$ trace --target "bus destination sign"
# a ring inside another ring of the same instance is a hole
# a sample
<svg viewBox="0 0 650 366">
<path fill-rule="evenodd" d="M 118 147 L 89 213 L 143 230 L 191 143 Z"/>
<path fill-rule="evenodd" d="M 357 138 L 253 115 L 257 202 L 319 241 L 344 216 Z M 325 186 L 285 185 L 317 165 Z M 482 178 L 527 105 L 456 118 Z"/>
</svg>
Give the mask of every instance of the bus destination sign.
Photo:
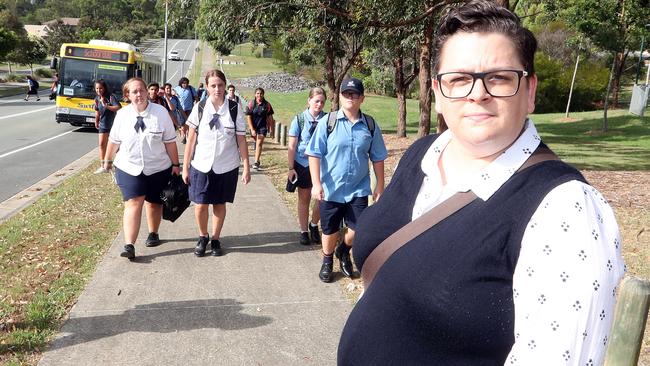
<svg viewBox="0 0 650 366">
<path fill-rule="evenodd" d="M 115 61 L 124 62 L 128 62 L 128 53 L 119 51 L 106 50 L 91 48 L 76 47 L 72 46 L 67 46 L 65 54 L 66 56 L 87 58 L 96 59 Z"/>
</svg>

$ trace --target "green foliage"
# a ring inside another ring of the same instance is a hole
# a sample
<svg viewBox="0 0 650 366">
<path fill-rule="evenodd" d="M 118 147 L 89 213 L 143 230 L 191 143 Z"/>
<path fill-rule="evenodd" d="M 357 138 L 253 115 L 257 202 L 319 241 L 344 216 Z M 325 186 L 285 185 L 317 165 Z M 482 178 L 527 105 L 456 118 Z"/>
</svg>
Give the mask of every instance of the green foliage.
<svg viewBox="0 0 650 366">
<path fill-rule="evenodd" d="M 51 70 L 47 68 L 39 68 L 34 71 L 34 73 L 35 75 L 42 78 L 51 78 L 53 74 L 52 70 Z"/>
<path fill-rule="evenodd" d="M 573 67 L 566 67 L 559 61 L 551 58 L 539 52 L 535 60 L 535 64 L 538 80 L 536 104 L 536 112 L 541 113 L 558 112 L 565 111 L 573 73 Z M 604 96 L 609 74 L 609 69 L 591 61 L 583 61 L 579 65 L 571 102 L 571 111 L 582 111 L 593 110 L 599 107 L 601 101 Z"/>
<path fill-rule="evenodd" d="M 85 28 L 78 32 L 78 42 L 83 43 L 88 43 L 90 40 L 95 39 L 101 39 L 103 33 L 100 29 L 92 28 Z"/>
<path fill-rule="evenodd" d="M 26 77 L 24 75 L 20 74 L 8 74 L 5 79 L 9 82 L 24 82 L 26 81 Z"/>
<path fill-rule="evenodd" d="M 64 24 L 60 19 L 57 22 L 50 26 L 46 26 L 46 34 L 43 39 L 47 47 L 48 54 L 52 55 L 56 55 L 58 54 L 63 43 L 71 43 L 76 42 L 78 37 L 74 26 Z"/>
<path fill-rule="evenodd" d="M 10 52 L 14 50 L 18 43 L 18 38 L 14 32 L 4 28 L 0 26 L 0 60 L 3 60 Z"/>
</svg>

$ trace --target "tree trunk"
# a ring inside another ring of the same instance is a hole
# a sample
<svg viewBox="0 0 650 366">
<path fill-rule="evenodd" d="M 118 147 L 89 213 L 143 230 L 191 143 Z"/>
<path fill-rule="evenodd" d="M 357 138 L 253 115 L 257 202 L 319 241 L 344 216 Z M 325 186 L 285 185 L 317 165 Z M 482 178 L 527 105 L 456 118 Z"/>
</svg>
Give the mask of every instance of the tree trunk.
<svg viewBox="0 0 650 366">
<path fill-rule="evenodd" d="M 9 74 L 13 73 L 12 72 L 12 66 L 11 62 L 7 62 Z"/>
<path fill-rule="evenodd" d="M 403 65 L 403 56 L 400 48 L 398 55 L 393 61 L 395 77 L 395 88 L 398 104 L 398 108 L 397 129 L 396 133 L 398 137 L 406 137 L 406 90 Z"/>
<path fill-rule="evenodd" d="M 607 132 L 608 128 L 608 122 L 607 118 L 608 106 L 609 96 L 611 88 L 614 71 L 617 60 L 616 55 L 615 55 L 610 72 L 610 74 L 605 96 L 604 107 L 604 114 L 602 130 L 603 132 Z"/>
<path fill-rule="evenodd" d="M 613 77 L 612 86 L 612 108 L 619 108 L 620 80 L 624 71 L 625 62 L 626 56 L 627 58 L 627 53 L 617 52 L 615 57 L 616 61 Z"/>
<path fill-rule="evenodd" d="M 338 95 L 335 75 L 334 74 L 334 61 L 335 57 L 333 45 L 331 40 L 328 35 L 324 43 L 325 51 L 325 63 L 326 77 L 329 90 L 330 94 L 331 106 L 331 110 L 338 110 Z"/>
<path fill-rule="evenodd" d="M 432 99 L 431 90 L 431 51 L 433 39 L 434 25 L 433 17 L 428 17 L 425 21 L 425 25 L 423 39 L 420 46 L 419 69 L 419 96 L 420 118 L 418 133 L 418 139 L 430 133 L 431 117 L 431 103 Z"/>
</svg>

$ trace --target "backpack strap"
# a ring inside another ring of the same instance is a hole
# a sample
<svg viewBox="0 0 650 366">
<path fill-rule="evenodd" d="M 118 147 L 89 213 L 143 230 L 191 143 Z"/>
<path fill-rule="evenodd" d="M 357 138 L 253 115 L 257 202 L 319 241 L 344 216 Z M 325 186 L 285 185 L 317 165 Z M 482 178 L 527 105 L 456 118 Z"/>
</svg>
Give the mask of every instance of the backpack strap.
<svg viewBox="0 0 650 366">
<path fill-rule="evenodd" d="M 200 101 L 198 105 L 198 118 L 197 133 L 198 135 L 198 124 L 199 126 L 203 115 L 204 110 L 207 100 L 208 99 L 201 101 Z"/>
<path fill-rule="evenodd" d="M 337 122 L 337 112 L 339 111 L 333 111 L 328 114 L 327 129 L 327 134 L 328 138 L 329 136 L 332 132 L 334 129 Z"/>
<path fill-rule="evenodd" d="M 298 124 L 299 130 L 298 137 L 299 142 L 301 138 L 301 134 L 304 127 L 305 121 L 303 114 L 304 113 L 300 113 L 296 115 L 296 119 Z"/>
<path fill-rule="evenodd" d="M 371 137 L 374 137 L 375 127 L 375 121 L 373 117 L 364 113 L 361 113 L 364 118 L 365 116 L 366 123 L 369 130 L 371 134 Z"/>
</svg>

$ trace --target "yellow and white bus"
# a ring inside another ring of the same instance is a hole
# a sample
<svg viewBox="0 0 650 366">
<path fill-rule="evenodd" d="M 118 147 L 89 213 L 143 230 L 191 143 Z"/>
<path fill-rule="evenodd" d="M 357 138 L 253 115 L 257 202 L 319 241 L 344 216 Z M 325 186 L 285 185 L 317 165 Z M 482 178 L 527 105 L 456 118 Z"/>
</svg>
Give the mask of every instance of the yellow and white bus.
<svg viewBox="0 0 650 366">
<path fill-rule="evenodd" d="M 127 43 L 102 40 L 91 40 L 88 44 L 76 43 L 65 43 L 61 45 L 59 71 L 59 85 L 56 98 L 56 123 L 67 122 L 74 126 L 94 126 L 95 121 L 94 100 L 96 94 L 94 90 L 94 81 L 101 79 L 105 81 L 110 91 L 120 100 L 122 99 L 122 85 L 131 77 L 142 77 L 147 83 L 158 81 L 161 76 L 161 60 L 143 55 L 135 46 Z"/>
</svg>

